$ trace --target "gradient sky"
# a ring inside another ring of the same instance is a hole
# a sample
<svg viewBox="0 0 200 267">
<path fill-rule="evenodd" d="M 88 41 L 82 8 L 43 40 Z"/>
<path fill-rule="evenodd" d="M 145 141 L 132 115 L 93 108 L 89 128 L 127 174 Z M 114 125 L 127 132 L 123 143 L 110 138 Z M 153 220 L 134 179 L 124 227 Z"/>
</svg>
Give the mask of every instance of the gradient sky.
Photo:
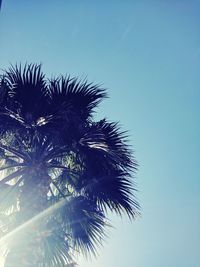
<svg viewBox="0 0 200 267">
<path fill-rule="evenodd" d="M 199 103 L 200 95 L 200 1 L 169 0 L 163 1 L 129 1 L 107 0 L 95 1 L 83 0 L 29 1 L 3 0 L 0 18 L 0 68 L 6 68 L 10 63 L 23 62 L 41 62 L 45 73 L 50 76 L 65 73 L 83 77 L 87 76 L 89 81 L 103 84 L 108 90 L 110 98 L 104 101 L 98 110 L 98 119 L 105 116 L 112 120 L 120 121 L 124 130 L 129 129 L 130 141 L 135 151 L 135 155 L 140 165 L 136 180 L 139 191 L 137 195 L 142 207 L 142 217 L 131 223 L 125 215 L 122 220 L 114 215 L 109 218 L 115 227 L 109 230 L 109 236 L 100 251 L 97 260 L 93 258 L 88 262 L 80 257 L 79 263 L 81 267 L 200 267 L 200 261 L 200 158 L 199 154 L 200 144 L 200 107 Z"/>
</svg>

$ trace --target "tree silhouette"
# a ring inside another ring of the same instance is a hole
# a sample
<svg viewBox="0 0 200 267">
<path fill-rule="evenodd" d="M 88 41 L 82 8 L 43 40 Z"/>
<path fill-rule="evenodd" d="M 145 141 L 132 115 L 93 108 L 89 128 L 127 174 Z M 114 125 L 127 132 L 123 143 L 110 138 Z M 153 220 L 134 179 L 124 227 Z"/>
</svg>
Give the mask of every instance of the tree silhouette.
<svg viewBox="0 0 200 267">
<path fill-rule="evenodd" d="M 135 218 L 140 206 L 135 199 L 132 178 L 137 166 L 126 140 L 126 132 L 121 132 L 117 123 L 110 122 L 105 119 L 96 122 L 93 116 L 95 107 L 107 96 L 105 90 L 96 85 L 67 76 L 63 76 L 48 80 L 42 72 L 40 65 L 31 64 L 23 66 L 12 66 L 1 75 L 0 84 L 0 168 L 2 174 L 0 184 L 0 226 L 2 239 L 7 245 L 7 253 L 4 267 L 20 266 L 25 267 L 49 267 L 53 266 L 60 267 L 73 264 L 73 254 L 77 251 L 84 253 L 96 253 L 96 249 L 105 237 L 105 229 L 107 225 L 106 211 L 110 210 L 118 214 L 127 213 L 130 218 Z"/>
</svg>

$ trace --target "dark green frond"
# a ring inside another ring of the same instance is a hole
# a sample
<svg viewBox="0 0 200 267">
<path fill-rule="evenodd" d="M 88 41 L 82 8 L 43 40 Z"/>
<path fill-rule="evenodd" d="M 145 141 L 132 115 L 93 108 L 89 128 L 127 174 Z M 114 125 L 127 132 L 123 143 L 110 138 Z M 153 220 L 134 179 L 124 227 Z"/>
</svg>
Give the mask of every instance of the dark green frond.
<svg viewBox="0 0 200 267">
<path fill-rule="evenodd" d="M 24 152 L 18 150 L 12 147 L 7 146 L 9 145 L 4 145 L 0 143 L 0 148 L 4 150 L 9 152 L 15 156 L 21 159 L 25 160 L 29 158 L 28 154 Z"/>
<path fill-rule="evenodd" d="M 83 196 L 79 196 L 71 199 L 71 201 L 63 208 L 62 213 L 62 218 L 63 222 L 67 223 L 68 229 L 71 236 L 73 245 L 80 251 L 80 250 L 84 253 L 90 252 L 95 253 L 95 245 L 100 244 L 105 236 L 105 229 L 106 224 L 105 217 L 103 213 L 93 201 Z"/>
<path fill-rule="evenodd" d="M 62 112 L 64 116 L 68 116 L 67 120 L 72 120 L 79 117 L 82 119 L 88 118 L 95 107 L 99 104 L 102 99 L 106 97 L 106 94 L 104 89 L 99 88 L 99 86 L 91 84 L 86 81 L 81 82 L 74 78 L 69 77 L 71 76 L 66 77 L 62 77 L 58 79 L 52 79 L 50 82 L 50 91 L 51 103 L 52 113 L 59 114 Z"/>
<path fill-rule="evenodd" d="M 83 190 L 87 196 L 95 201 L 106 211 L 108 207 L 112 211 L 114 211 L 119 214 L 122 215 L 123 212 L 126 212 L 128 216 L 134 218 L 138 214 L 139 210 L 139 205 L 134 195 L 133 186 L 130 179 L 129 175 L 123 171 L 118 169 L 111 169 L 108 173 L 101 176 L 93 177 L 89 183 L 89 178 L 84 180 L 88 182 L 83 189 Z"/>
<path fill-rule="evenodd" d="M 25 171 L 22 167 L 21 169 L 18 170 L 13 172 L 7 176 L 5 177 L 1 180 L 0 181 L 0 187 L 3 183 L 3 185 L 8 182 L 15 178 L 21 177 L 23 175 Z"/>
<path fill-rule="evenodd" d="M 108 161 L 115 165 L 119 165 L 122 169 L 129 170 L 133 170 L 137 168 L 137 164 L 134 160 L 132 156 L 132 152 L 127 144 L 126 136 L 126 132 L 121 132 L 117 123 L 109 123 L 105 120 L 98 121 L 100 122 L 92 123 L 89 127 L 85 129 L 85 133 L 82 137 L 79 142 L 81 146 L 88 150 L 83 150 L 88 158 L 95 157 L 97 157 L 96 160 L 99 164 L 98 155 L 104 161 Z M 101 170 L 101 166 L 99 166 L 100 172 Z"/>
<path fill-rule="evenodd" d="M 4 75 L 2 76 L 0 76 L 0 111 L 6 106 L 8 102 L 7 103 L 8 97 L 9 87 L 7 81 L 6 83 L 6 79 Z"/>
<path fill-rule="evenodd" d="M 10 100 L 8 108 L 16 112 L 16 111 L 20 112 L 20 115 L 23 115 L 27 122 L 27 123 L 31 123 L 37 118 L 46 114 L 46 99 L 48 95 L 48 92 L 44 74 L 41 71 L 41 65 L 33 64 L 27 64 L 22 69 L 21 65 L 12 66 L 9 70 L 5 72 L 4 79 L 9 87 L 9 92 Z"/>
<path fill-rule="evenodd" d="M 62 237 L 60 237 L 60 233 L 51 233 L 50 235 L 45 238 L 44 238 L 43 242 L 44 254 L 44 267 L 60 267 L 65 266 L 73 261 L 72 257 L 70 256 L 69 247 L 67 240 L 66 240 Z"/>
<path fill-rule="evenodd" d="M 79 142 L 80 144 L 80 152 L 83 156 L 84 162 L 84 166 L 83 171 L 76 183 L 70 180 L 73 187 L 77 190 L 85 193 L 85 194 L 99 203 L 101 207 L 108 208 L 115 211 L 120 214 L 124 211 L 131 217 L 135 217 L 139 210 L 139 206 L 134 196 L 134 188 L 132 180 L 134 172 L 137 168 L 137 164 L 132 156 L 132 153 L 126 141 L 126 137 L 124 132 L 120 132 L 118 125 L 115 123 L 109 123 L 104 120 L 91 124 L 91 126 L 85 129 L 85 133 Z"/>
</svg>

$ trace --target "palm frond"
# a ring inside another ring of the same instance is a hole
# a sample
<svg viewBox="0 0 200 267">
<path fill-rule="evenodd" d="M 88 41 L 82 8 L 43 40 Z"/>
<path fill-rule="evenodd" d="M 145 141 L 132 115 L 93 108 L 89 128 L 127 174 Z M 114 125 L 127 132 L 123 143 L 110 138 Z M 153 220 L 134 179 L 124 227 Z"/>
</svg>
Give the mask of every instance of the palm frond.
<svg viewBox="0 0 200 267">
<path fill-rule="evenodd" d="M 118 169 L 114 170 L 114 168 L 110 173 L 104 176 L 103 175 L 98 177 L 93 178 L 83 189 L 84 193 L 89 197 L 97 202 L 100 207 L 106 211 L 108 207 L 111 211 L 115 211 L 118 214 L 122 215 L 125 211 L 130 218 L 135 218 L 135 216 L 139 214 L 139 205 L 137 201 L 134 193 L 133 184 L 132 184 L 128 173 Z"/>
<path fill-rule="evenodd" d="M 0 76 L 0 109 L 1 111 L 3 107 L 6 106 L 7 102 L 9 87 L 7 83 L 4 75 Z"/>
<path fill-rule="evenodd" d="M 95 203 L 88 198 L 83 196 L 72 197 L 72 200 L 65 205 L 62 210 L 62 220 L 65 225 L 67 225 L 68 233 L 70 234 L 72 242 L 72 247 L 75 247 L 79 251 L 83 252 L 85 255 L 89 252 L 96 253 L 96 245 L 101 244 L 105 236 L 106 219 L 101 209 L 98 208 Z"/>
<path fill-rule="evenodd" d="M 0 171 L 1 171 L 14 168 L 17 167 L 22 167 L 26 165 L 23 163 L 17 163 L 7 166 L 4 165 L 3 167 L 0 167 Z"/>
<path fill-rule="evenodd" d="M 0 179 L 0 187 L 3 183 L 3 185 L 8 182 L 15 178 L 20 177 L 25 173 L 25 169 L 24 168 L 20 168 L 22 169 L 19 169 L 10 174 L 2 179 L 1 181 Z"/>
<path fill-rule="evenodd" d="M 8 108 L 12 109 L 13 111 L 20 110 L 21 114 L 26 117 L 27 122 L 30 122 L 42 115 L 45 115 L 46 111 L 45 109 L 46 105 L 46 98 L 48 98 L 48 92 L 44 75 L 41 71 L 41 65 L 33 64 L 26 64 L 23 69 L 20 65 L 11 66 L 8 71 L 5 71 L 4 79 L 9 87 L 10 105 Z"/>
<path fill-rule="evenodd" d="M 70 256 L 69 247 L 69 246 L 66 240 L 62 237 L 60 237 L 60 233 L 52 233 L 43 240 L 44 256 L 44 267 L 60 267 L 65 266 L 73 261 L 72 257 Z"/>
<path fill-rule="evenodd" d="M 26 159 L 30 157 L 29 156 L 28 154 L 21 151 L 19 151 L 16 149 L 12 147 L 10 147 L 6 145 L 4 145 L 0 143 L 0 148 L 4 150 L 9 152 L 15 156 L 23 160 L 28 160 Z"/>
<path fill-rule="evenodd" d="M 104 162 L 106 160 L 111 162 L 116 165 L 119 165 L 122 169 L 129 170 L 137 170 L 137 164 L 132 156 L 132 152 L 127 144 L 127 140 L 126 132 L 121 132 L 119 127 L 117 123 L 108 123 L 105 119 L 98 122 L 93 123 L 88 127 L 85 128 L 85 133 L 80 140 L 79 143 L 85 150 L 86 157 L 90 158 L 94 156 L 98 157 L 98 154 Z M 97 162 L 99 162 L 96 157 Z"/>
<path fill-rule="evenodd" d="M 137 164 L 134 159 L 130 148 L 127 144 L 125 132 L 121 132 L 117 123 L 109 123 L 105 120 L 101 120 L 100 122 L 94 123 L 85 129 L 85 135 L 79 140 L 80 148 L 80 152 L 83 156 L 84 162 L 84 169 L 82 174 L 76 182 L 69 181 L 75 189 L 85 192 L 85 194 L 99 203 L 101 207 L 105 209 L 108 208 L 115 211 L 120 215 L 124 210 L 130 217 L 134 218 L 137 213 L 138 215 L 139 205 L 134 195 L 135 189 L 132 182 L 134 173 L 137 168 Z"/>
<path fill-rule="evenodd" d="M 16 208 L 17 206 L 17 202 L 20 191 L 19 187 L 18 186 L 17 187 L 18 183 L 14 185 L 12 185 L 4 184 L 0 186 L 0 207 L 1 213 L 4 212 L 8 211 L 11 208 L 15 206 Z"/>
<path fill-rule="evenodd" d="M 54 79 L 50 80 L 50 88 L 51 105 L 53 109 L 54 113 L 64 112 L 65 116 L 69 115 L 68 117 L 77 115 L 84 119 L 91 115 L 94 108 L 99 104 L 101 100 L 105 98 L 106 96 L 105 90 L 100 88 L 98 85 L 94 85 L 85 81 L 80 81 L 76 78 L 66 77 L 62 77 L 58 79 Z"/>
</svg>

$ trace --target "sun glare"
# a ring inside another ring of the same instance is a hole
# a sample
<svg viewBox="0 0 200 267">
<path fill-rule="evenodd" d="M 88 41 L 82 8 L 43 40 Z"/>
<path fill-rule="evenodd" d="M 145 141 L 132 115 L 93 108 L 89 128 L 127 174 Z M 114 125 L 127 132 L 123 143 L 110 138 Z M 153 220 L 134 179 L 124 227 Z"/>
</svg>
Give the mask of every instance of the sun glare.
<svg viewBox="0 0 200 267">
<path fill-rule="evenodd" d="M 0 258 L 0 267 L 4 267 L 4 259 L 1 255 Z"/>
</svg>

